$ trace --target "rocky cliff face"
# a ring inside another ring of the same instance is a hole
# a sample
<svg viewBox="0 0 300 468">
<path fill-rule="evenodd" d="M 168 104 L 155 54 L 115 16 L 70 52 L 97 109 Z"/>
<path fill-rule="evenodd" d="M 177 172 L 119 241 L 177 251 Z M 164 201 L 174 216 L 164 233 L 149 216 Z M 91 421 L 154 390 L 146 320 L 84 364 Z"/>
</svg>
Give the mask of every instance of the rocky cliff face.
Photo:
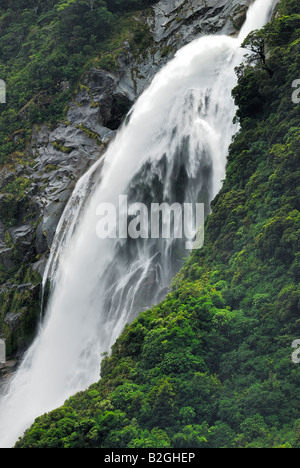
<svg viewBox="0 0 300 468">
<path fill-rule="evenodd" d="M 102 157 L 109 142 L 114 136 L 131 106 L 161 67 L 174 55 L 179 48 L 201 35 L 216 33 L 234 35 L 243 23 L 250 0 L 161 0 L 152 9 L 135 16 L 135 20 L 147 26 L 150 32 L 149 47 L 138 55 L 126 40 L 114 56 L 117 66 L 112 70 L 107 67 L 94 68 L 84 75 L 76 93 L 66 109 L 65 120 L 54 126 L 47 125 L 35 126 L 25 154 L 13 156 L 13 165 L 0 168 L 0 285 L 0 337 L 6 338 L 8 353 L 20 352 L 29 344 L 40 312 L 41 281 L 58 222 L 77 181 L 94 162 Z M 26 107 L 19 112 L 19 120 L 26 119 Z M 63 82 L 60 86 L 67 91 L 68 83 Z M 12 138 L 22 138 L 18 133 Z"/>
</svg>

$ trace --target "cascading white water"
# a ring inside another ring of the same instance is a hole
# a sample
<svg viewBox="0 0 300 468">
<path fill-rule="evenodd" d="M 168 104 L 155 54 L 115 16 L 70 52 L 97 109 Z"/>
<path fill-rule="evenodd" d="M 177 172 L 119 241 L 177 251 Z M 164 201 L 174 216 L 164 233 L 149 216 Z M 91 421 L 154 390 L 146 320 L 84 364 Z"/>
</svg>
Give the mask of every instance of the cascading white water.
<svg viewBox="0 0 300 468">
<path fill-rule="evenodd" d="M 36 417 L 59 406 L 71 395 L 86 388 L 99 379 L 100 354 L 109 350 L 127 322 L 131 321 L 142 310 L 152 306 L 165 296 L 173 276 L 180 269 L 184 246 L 172 239 L 110 239 L 100 240 L 96 234 L 98 203 L 109 202 L 118 205 L 119 195 L 127 195 L 130 202 L 183 202 L 211 201 L 218 192 L 224 179 L 228 147 L 237 128 L 232 122 L 235 112 L 231 91 L 236 82 L 234 69 L 242 60 L 244 54 L 239 45 L 252 30 L 262 27 L 268 19 L 275 2 L 271 0 L 256 0 L 249 10 L 247 20 L 238 38 L 214 36 L 200 38 L 180 50 L 175 57 L 156 77 L 134 106 L 127 123 L 121 129 L 105 154 L 100 180 L 91 195 L 87 197 L 90 182 L 97 172 L 99 161 L 79 182 L 60 223 L 45 277 L 51 279 L 53 287 L 44 322 L 35 340 L 0 403 L 0 447 L 11 447 Z"/>
</svg>

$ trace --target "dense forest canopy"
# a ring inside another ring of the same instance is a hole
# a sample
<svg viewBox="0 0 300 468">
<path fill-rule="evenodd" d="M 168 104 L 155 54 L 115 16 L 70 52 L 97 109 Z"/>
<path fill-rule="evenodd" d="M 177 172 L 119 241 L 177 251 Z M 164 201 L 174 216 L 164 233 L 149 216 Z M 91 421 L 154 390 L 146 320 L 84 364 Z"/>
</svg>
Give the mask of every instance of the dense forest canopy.
<svg viewBox="0 0 300 468">
<path fill-rule="evenodd" d="M 300 55 L 299 51 L 300 13 L 298 0 L 281 0 L 275 19 L 264 28 L 251 34 L 244 44 L 245 49 L 256 52 L 237 71 L 239 84 L 232 92 L 239 110 L 236 115 L 242 127 L 230 147 L 226 180 L 221 191 L 213 203 L 213 210 L 207 221 L 205 247 L 198 251 L 194 251 L 173 283 L 173 289 L 163 303 L 141 314 L 132 324 L 127 326 L 102 364 L 101 380 L 86 391 L 71 398 L 61 408 L 37 419 L 16 447 L 83 448 L 146 448 L 287 447 L 300 448 L 300 405 L 299 401 L 300 369 L 291 359 L 293 340 L 300 338 L 299 315 L 300 291 L 299 287 L 300 271 L 299 159 L 300 153 L 299 104 L 292 99 L 294 81 L 300 78 Z M 28 21 L 17 21 L 15 38 L 28 37 L 17 56 L 20 62 L 32 52 L 36 69 L 19 68 L 20 72 L 46 80 L 38 70 L 46 61 L 49 70 L 60 74 L 59 79 L 72 79 L 83 47 L 93 48 L 109 24 L 110 17 L 126 6 L 139 7 L 141 2 L 70 2 L 43 2 L 42 10 L 28 12 L 28 1 L 24 14 Z M 58 19 L 70 8 L 70 20 L 82 8 L 85 24 L 69 29 Z M 83 32 L 90 20 L 92 11 L 97 12 L 95 18 L 103 23 L 102 31 L 95 32 L 93 40 Z M 11 60 L 17 49 L 5 35 L 2 44 L 14 48 L 1 60 L 3 70 L 12 70 Z M 24 103 L 30 95 L 14 71 L 10 80 L 20 85 L 14 99 Z M 40 34 L 45 24 L 50 25 L 43 45 L 38 47 Z M 29 18 L 36 13 L 40 15 L 39 25 L 32 29 Z M 9 10 L 2 10 L 2 15 L 14 15 L 19 4 L 14 2 Z"/>
</svg>

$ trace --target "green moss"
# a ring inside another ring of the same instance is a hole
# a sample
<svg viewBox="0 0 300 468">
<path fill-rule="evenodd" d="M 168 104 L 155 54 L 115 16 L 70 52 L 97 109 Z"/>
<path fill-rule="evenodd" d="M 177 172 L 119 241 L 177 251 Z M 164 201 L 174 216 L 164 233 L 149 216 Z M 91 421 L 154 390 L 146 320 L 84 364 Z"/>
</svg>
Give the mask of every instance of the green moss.
<svg viewBox="0 0 300 468">
<path fill-rule="evenodd" d="M 8 285 L 6 289 L 0 296 L 0 331 L 3 335 L 6 341 L 8 355 L 12 355 L 19 350 L 24 349 L 30 344 L 36 330 L 36 323 L 40 313 L 40 289 L 41 277 L 37 272 L 33 272 L 31 268 L 24 266 L 13 276 L 14 280 L 14 286 Z M 7 314 L 10 314 L 10 320 L 6 320 Z M 12 276 L 13 271 L 9 272 Z"/>
<path fill-rule="evenodd" d="M 118 57 L 120 52 L 121 54 L 122 50 L 123 49 L 119 49 L 119 51 L 115 51 L 114 53 L 108 54 L 101 56 L 97 62 L 97 66 L 107 71 L 112 72 L 116 71 L 118 67 Z"/>
<path fill-rule="evenodd" d="M 75 149 L 72 147 L 67 147 L 62 144 L 62 143 L 56 141 L 52 143 L 52 146 L 58 151 L 68 154 L 69 154 Z M 47 165 L 46 168 L 49 168 L 50 165 Z M 50 172 L 46 170 L 46 174 L 48 172 Z M 52 170 L 51 167 L 50 170 Z"/>
<path fill-rule="evenodd" d="M 94 139 L 99 146 L 103 146 L 103 144 L 99 136 L 96 132 L 94 132 L 88 128 L 86 127 L 82 124 L 78 125 L 75 126 L 78 128 L 85 133 L 88 138 Z"/>
<path fill-rule="evenodd" d="M 46 174 L 51 172 L 56 171 L 60 168 L 59 167 L 54 165 L 49 164 L 47 165 L 46 166 L 44 170 L 44 174 L 45 172 Z M 63 151 L 68 153 L 70 151 Z"/>
<path fill-rule="evenodd" d="M 15 196 L 19 199 L 23 198 L 26 194 L 31 184 L 31 180 L 25 177 L 18 177 L 12 182 L 6 185 L 3 190 L 4 192 Z"/>
</svg>

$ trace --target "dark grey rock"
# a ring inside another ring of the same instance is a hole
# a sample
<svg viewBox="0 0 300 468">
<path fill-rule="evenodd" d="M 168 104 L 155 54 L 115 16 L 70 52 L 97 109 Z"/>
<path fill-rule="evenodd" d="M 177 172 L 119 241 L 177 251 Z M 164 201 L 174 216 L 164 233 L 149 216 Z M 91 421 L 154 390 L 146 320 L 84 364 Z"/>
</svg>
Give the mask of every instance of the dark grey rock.
<svg viewBox="0 0 300 468">
<path fill-rule="evenodd" d="M 6 314 L 5 318 L 4 319 L 4 323 L 6 323 L 12 331 L 13 331 L 18 328 L 19 324 L 19 320 L 26 311 L 26 309 L 23 309 L 16 313 L 9 312 L 11 313 Z"/>
</svg>

